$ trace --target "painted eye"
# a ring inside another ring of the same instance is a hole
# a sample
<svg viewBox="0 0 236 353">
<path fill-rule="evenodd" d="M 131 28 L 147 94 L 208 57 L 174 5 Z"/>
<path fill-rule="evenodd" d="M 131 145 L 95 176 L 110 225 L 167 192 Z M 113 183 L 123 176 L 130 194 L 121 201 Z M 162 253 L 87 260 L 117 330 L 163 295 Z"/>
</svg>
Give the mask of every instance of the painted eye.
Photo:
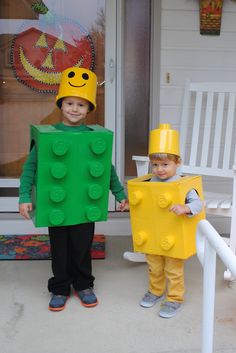
<svg viewBox="0 0 236 353">
<path fill-rule="evenodd" d="M 84 80 L 88 80 L 89 79 L 89 75 L 87 73 L 83 73 L 82 76 L 82 77 Z"/>
<path fill-rule="evenodd" d="M 72 70 L 70 73 L 69 71 L 68 77 L 71 78 L 75 76 L 75 74 Z"/>
</svg>

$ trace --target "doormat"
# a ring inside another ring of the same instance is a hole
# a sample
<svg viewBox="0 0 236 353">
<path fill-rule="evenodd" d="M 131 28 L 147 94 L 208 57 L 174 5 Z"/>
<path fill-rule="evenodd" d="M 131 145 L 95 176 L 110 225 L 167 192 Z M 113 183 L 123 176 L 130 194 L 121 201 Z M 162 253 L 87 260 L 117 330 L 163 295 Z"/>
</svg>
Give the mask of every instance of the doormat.
<svg viewBox="0 0 236 353">
<path fill-rule="evenodd" d="M 38 235 L 33 234 L 31 235 L 0 235 L 0 260 L 46 260 L 51 259 L 49 238 L 48 235 L 44 235 L 40 234 Z M 105 259 L 105 236 L 101 234 L 96 234 L 94 238 L 91 251 L 92 259 Z"/>
</svg>

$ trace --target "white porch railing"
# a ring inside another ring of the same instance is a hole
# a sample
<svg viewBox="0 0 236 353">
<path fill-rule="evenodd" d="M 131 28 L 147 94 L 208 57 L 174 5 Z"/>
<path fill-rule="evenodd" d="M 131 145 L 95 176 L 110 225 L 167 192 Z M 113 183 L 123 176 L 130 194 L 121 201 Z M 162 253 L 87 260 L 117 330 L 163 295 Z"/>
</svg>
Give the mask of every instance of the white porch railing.
<svg viewBox="0 0 236 353">
<path fill-rule="evenodd" d="M 216 253 L 231 272 L 235 279 L 236 277 L 236 257 L 232 251 L 210 223 L 206 220 L 199 221 L 197 232 L 197 256 L 203 268 L 203 302 L 202 337 L 202 346 L 201 353 L 212 353 L 213 351 L 214 318 L 215 294 L 216 261 Z"/>
</svg>

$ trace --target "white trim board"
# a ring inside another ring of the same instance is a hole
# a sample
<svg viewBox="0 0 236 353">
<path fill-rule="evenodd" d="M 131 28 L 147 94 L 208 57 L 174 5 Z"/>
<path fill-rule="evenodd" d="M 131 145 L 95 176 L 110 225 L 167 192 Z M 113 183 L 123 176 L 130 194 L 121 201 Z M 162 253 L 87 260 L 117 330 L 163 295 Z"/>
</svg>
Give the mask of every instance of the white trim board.
<svg viewBox="0 0 236 353">
<path fill-rule="evenodd" d="M 11 213 L 13 214 L 0 214 L 0 234 L 6 234 L 10 235 L 19 234 L 48 234 L 48 227 L 36 228 L 31 220 L 25 220 L 18 214 Z M 112 213 L 109 217 L 107 221 L 103 222 L 97 222 L 95 225 L 95 234 L 103 234 L 111 236 L 124 236 L 131 235 L 131 228 L 130 223 L 129 214 Z"/>
</svg>

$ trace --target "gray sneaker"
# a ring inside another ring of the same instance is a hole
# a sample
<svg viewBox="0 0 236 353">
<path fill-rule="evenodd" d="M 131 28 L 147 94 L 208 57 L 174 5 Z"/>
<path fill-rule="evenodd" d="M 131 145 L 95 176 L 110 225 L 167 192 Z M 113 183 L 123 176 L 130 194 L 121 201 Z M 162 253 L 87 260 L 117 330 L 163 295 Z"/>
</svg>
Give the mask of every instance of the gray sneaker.
<svg viewBox="0 0 236 353">
<path fill-rule="evenodd" d="M 163 294 L 162 296 L 157 296 L 148 291 L 144 296 L 140 302 L 140 306 L 147 308 L 149 308 L 153 306 L 159 301 L 163 299 L 164 298 Z"/>
<path fill-rule="evenodd" d="M 170 318 L 176 315 L 182 308 L 182 304 L 177 302 L 173 302 L 167 301 L 161 305 L 161 308 L 159 312 L 159 316 L 163 318 Z"/>
</svg>

